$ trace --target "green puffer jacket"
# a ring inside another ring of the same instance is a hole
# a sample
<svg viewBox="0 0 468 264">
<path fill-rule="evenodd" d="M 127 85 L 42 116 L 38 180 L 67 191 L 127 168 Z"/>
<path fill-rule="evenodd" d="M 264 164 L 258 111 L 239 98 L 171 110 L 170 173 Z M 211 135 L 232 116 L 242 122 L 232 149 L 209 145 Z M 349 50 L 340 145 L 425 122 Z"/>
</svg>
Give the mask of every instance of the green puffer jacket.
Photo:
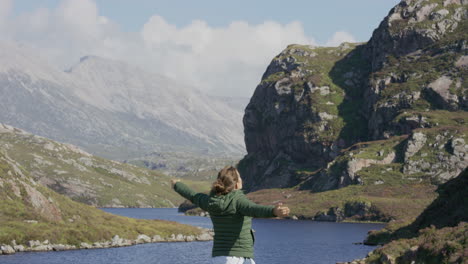
<svg viewBox="0 0 468 264">
<path fill-rule="evenodd" d="M 175 191 L 198 206 L 202 209 L 209 212 L 213 224 L 215 235 L 212 256 L 233 256 L 249 258 L 253 258 L 253 252 L 254 236 L 252 228 L 251 230 L 252 217 L 260 217 L 264 218 L 271 217 L 275 217 L 273 213 L 274 206 L 264 206 L 253 203 L 247 198 L 241 190 L 235 190 L 225 195 L 216 196 L 213 192 L 209 195 L 195 192 L 181 182 L 177 182 L 174 186 Z"/>
</svg>

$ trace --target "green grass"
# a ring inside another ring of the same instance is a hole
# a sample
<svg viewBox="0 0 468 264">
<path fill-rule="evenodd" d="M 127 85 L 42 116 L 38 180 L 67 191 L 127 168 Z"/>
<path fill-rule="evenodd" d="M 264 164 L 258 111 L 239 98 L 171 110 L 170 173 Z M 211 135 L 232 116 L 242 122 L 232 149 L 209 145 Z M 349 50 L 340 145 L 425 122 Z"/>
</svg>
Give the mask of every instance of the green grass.
<svg viewBox="0 0 468 264">
<path fill-rule="evenodd" d="M 365 65 L 361 52 L 364 45 L 352 43 L 348 43 L 339 47 L 312 47 L 305 45 L 289 45 L 283 52 L 273 59 L 275 61 L 281 61 L 292 57 L 298 66 L 295 71 L 301 72 L 305 76 L 297 77 L 291 77 L 292 73 L 284 71 L 275 73 L 265 77 L 262 81 L 262 84 L 274 83 L 285 77 L 289 77 L 292 82 L 291 88 L 293 94 L 301 94 L 309 83 L 317 87 L 328 87 L 330 93 L 322 95 L 317 91 L 309 94 L 306 100 L 302 100 L 297 103 L 300 107 L 310 108 L 313 113 L 327 113 L 337 117 L 331 120 L 324 120 L 321 122 L 305 122 L 303 128 L 306 132 L 308 136 L 322 142 L 333 142 L 340 136 L 346 140 L 351 141 L 351 138 L 356 138 L 363 131 L 364 127 L 363 121 L 355 115 L 349 114 L 350 111 L 356 110 L 356 104 L 352 104 L 345 100 L 345 93 L 351 95 L 356 94 L 356 89 L 345 84 L 346 79 L 342 76 L 350 71 L 355 71 L 355 74 L 364 74 L 361 68 L 355 66 L 358 64 Z M 343 127 L 349 128 L 342 133 Z M 315 56 L 310 56 L 307 54 L 315 54 Z M 346 62 L 340 64 L 341 60 Z"/>
<path fill-rule="evenodd" d="M 427 111 L 429 112 L 423 111 L 416 111 L 410 110 L 401 113 L 395 118 L 393 122 L 396 123 L 400 122 L 404 122 L 405 118 L 414 117 L 423 118 L 424 122 L 428 127 L 447 126 L 453 126 L 468 125 L 468 116 L 465 111 L 455 111 L 439 110 Z"/>
<path fill-rule="evenodd" d="M 352 155 L 351 157 L 359 159 L 365 159 L 382 160 L 386 157 L 393 152 L 399 152 L 399 148 L 401 143 L 408 137 L 406 136 L 396 136 L 386 140 L 380 140 L 365 142 L 361 142 L 354 145 L 349 148 L 342 151 L 345 155 L 349 156 Z"/>
<path fill-rule="evenodd" d="M 170 188 L 170 177 L 161 173 L 131 165 L 108 160 L 95 156 L 91 156 L 75 151 L 68 146 L 51 140 L 21 133 L 0 133 L 0 150 L 7 154 L 27 171 L 31 172 L 31 176 L 37 180 L 46 183 L 57 192 L 70 196 L 73 200 L 101 207 L 114 205 L 128 207 L 171 207 L 180 203 L 184 200 Z M 194 186 L 198 190 L 203 190 L 209 187 L 211 181 L 201 181 Z M 114 202 L 118 199 L 120 204 Z"/>
<path fill-rule="evenodd" d="M 13 239 L 19 244 L 25 244 L 30 240 L 48 240 L 52 243 L 78 245 L 82 242 L 95 242 L 109 240 L 115 235 L 128 239 L 134 239 L 140 234 L 145 234 L 149 236 L 158 235 L 166 238 L 172 234 L 196 235 L 200 233 L 197 228 L 169 221 L 155 220 L 142 220 L 113 215 L 87 205 L 75 202 L 68 198 L 32 181 L 28 172 L 23 170 L 17 171 L 13 169 L 14 163 L 4 153 L 0 153 L 0 211 L 0 244 L 9 244 Z M 29 188 L 35 190 L 33 197 L 27 190 Z M 33 200 L 40 201 L 40 206 L 35 206 Z M 34 220 L 39 223 L 28 223 L 24 220 Z M 15 190 L 19 190 L 19 196 L 15 194 Z"/>
<path fill-rule="evenodd" d="M 345 208 L 346 205 L 357 201 L 367 202 L 371 204 L 371 209 L 374 215 L 369 215 L 367 219 L 362 220 L 388 221 L 392 219 L 411 219 L 420 214 L 423 210 L 436 196 L 434 192 L 435 187 L 427 184 L 408 184 L 408 185 L 386 186 L 388 185 L 361 186 L 353 185 L 341 189 L 315 193 L 308 191 L 299 191 L 293 188 L 285 189 L 275 189 L 261 190 L 246 195 L 255 202 L 262 204 L 273 204 L 280 202 L 290 207 L 291 211 L 291 215 L 302 216 L 308 218 L 314 217 L 319 212 L 327 211 L 333 207 Z M 347 219 L 352 220 L 353 218 Z"/>
<path fill-rule="evenodd" d="M 468 190 L 468 168 L 458 176 L 451 180 L 440 186 L 437 190 L 439 196 L 412 222 L 405 221 L 395 222 L 388 225 L 382 230 L 371 232 L 367 240 L 368 244 L 386 244 L 370 253 L 366 259 L 366 263 L 383 263 L 382 257 L 394 259 L 398 263 L 465 263 L 466 259 L 466 254 L 468 230 L 468 198 L 466 194 Z"/>
<path fill-rule="evenodd" d="M 395 260 L 395 263 L 419 263 L 435 264 L 446 263 L 465 263 L 466 259 L 466 254 L 468 230 L 468 223 L 462 221 L 458 226 L 439 229 L 432 227 L 421 230 L 417 237 L 409 239 L 401 239 L 393 241 L 377 249 L 370 253 L 368 258 L 366 258 L 366 263 L 387 263 L 382 261 L 382 256 L 389 256 Z"/>
<path fill-rule="evenodd" d="M 412 111 L 424 111 L 428 109 L 435 110 L 443 108 L 434 99 L 424 93 L 424 89 L 430 83 L 442 76 L 447 75 L 453 80 L 461 80 L 466 81 L 464 77 L 467 73 L 467 68 L 454 68 L 454 63 L 460 56 L 464 54 L 462 50 L 455 48 L 460 42 L 466 40 L 468 36 L 468 21 L 462 20 L 455 31 L 447 33 L 437 42 L 424 48 L 421 56 L 415 56 L 410 55 L 398 57 L 392 55 L 388 55 L 388 62 L 386 66 L 378 72 L 371 73 L 371 78 L 375 80 L 380 79 L 384 79 L 388 76 L 404 77 L 402 81 L 396 81 L 389 84 L 381 92 L 377 105 L 385 104 L 389 102 L 396 102 L 399 100 L 395 96 L 402 93 L 410 94 L 414 92 L 423 91 L 423 96 L 409 107 Z M 455 87 L 451 87 L 452 94 L 460 94 L 463 89 L 455 89 Z M 406 24 L 406 22 L 399 21 L 398 23 Z M 453 5 L 448 8 L 453 8 Z"/>
</svg>

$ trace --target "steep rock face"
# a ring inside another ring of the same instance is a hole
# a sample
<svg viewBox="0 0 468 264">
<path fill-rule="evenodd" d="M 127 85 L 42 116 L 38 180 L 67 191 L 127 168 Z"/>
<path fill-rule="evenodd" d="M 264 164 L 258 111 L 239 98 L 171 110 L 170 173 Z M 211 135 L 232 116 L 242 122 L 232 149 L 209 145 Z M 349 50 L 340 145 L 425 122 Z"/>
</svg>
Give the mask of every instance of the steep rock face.
<svg viewBox="0 0 468 264">
<path fill-rule="evenodd" d="M 372 62 L 372 72 L 368 87 L 365 92 L 367 113 L 369 122 L 369 135 L 373 140 L 407 132 L 415 128 L 414 123 L 400 120 L 398 128 L 388 124 L 404 110 L 408 111 L 427 111 L 431 109 L 466 110 L 468 87 L 465 76 L 468 72 L 466 66 L 462 61 L 467 52 L 468 27 L 467 22 L 468 12 L 466 8 L 466 2 L 456 1 L 414 0 L 416 1 L 402 1 L 394 8 L 375 31 L 367 45 L 367 54 Z"/>
<path fill-rule="evenodd" d="M 352 65 L 350 61 L 357 63 L 361 62 L 362 45 L 358 45 L 346 43 L 336 48 L 315 48 L 307 46 L 291 45 L 274 59 L 266 71 L 251 100 L 245 111 L 244 122 L 245 139 L 248 155 L 240 164 L 241 173 L 246 178 L 247 188 L 252 190 L 267 187 L 284 187 L 296 184 L 300 181 L 291 174 L 304 164 L 311 168 L 319 168 L 338 155 L 338 150 L 358 138 L 362 129 L 363 122 L 359 115 L 351 116 L 345 113 L 357 106 L 349 104 L 351 98 L 358 100 L 362 77 L 367 74 L 366 70 Z"/>
<path fill-rule="evenodd" d="M 238 165 L 246 181 L 246 187 L 250 190 L 274 187 L 290 187 L 301 183 L 301 187 L 321 191 L 362 183 L 355 172 L 362 168 L 397 164 L 399 174 L 408 177 L 418 173 L 433 177 L 436 182 L 443 182 L 455 176 L 466 162 L 465 158 L 454 154 L 438 156 L 428 162 L 425 156 L 410 157 L 432 143 L 423 142 L 413 130 L 418 129 L 434 129 L 452 125 L 460 131 L 465 131 L 468 93 L 468 70 L 466 62 L 468 31 L 466 1 L 419 0 L 411 1 L 407 0 L 398 4 L 381 23 L 368 43 L 359 45 L 345 43 L 336 48 L 312 48 L 305 46 L 291 45 L 271 62 L 246 109 L 244 118 L 245 138 L 248 154 Z M 387 152 L 376 158 L 341 160 L 342 150 L 356 143 L 371 140 L 389 140 L 393 136 L 413 134 L 407 145 L 406 157 L 402 154 L 401 145 L 391 153 Z M 440 140 L 451 146 L 447 141 L 452 139 L 464 149 L 467 141 L 455 140 L 457 132 L 449 131 Z M 445 169 L 447 174 L 440 173 Z"/>
<path fill-rule="evenodd" d="M 434 43 L 443 38 L 445 34 L 455 31 L 458 27 L 460 22 L 466 18 L 466 9 L 462 6 L 467 4 L 465 1 L 430 0 L 403 0 L 391 10 L 374 32 L 368 44 L 369 54 L 372 58 L 372 70 L 375 71 L 380 69 L 388 63 L 388 56 L 393 55 L 398 57 L 406 55 L 429 46 Z"/>
</svg>

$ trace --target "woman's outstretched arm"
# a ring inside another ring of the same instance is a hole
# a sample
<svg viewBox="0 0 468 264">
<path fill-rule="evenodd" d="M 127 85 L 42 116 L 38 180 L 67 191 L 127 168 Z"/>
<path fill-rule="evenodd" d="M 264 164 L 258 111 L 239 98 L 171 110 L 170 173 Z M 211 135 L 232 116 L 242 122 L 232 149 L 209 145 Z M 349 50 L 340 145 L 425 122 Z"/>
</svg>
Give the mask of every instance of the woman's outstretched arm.
<svg viewBox="0 0 468 264">
<path fill-rule="evenodd" d="M 189 188 L 188 186 L 178 180 L 171 180 L 172 184 L 175 191 L 185 198 L 189 200 L 194 204 L 200 207 L 201 209 L 206 210 L 208 201 L 208 195 L 207 195 L 203 193 L 198 193 Z"/>
<path fill-rule="evenodd" d="M 257 204 L 251 201 L 247 197 L 243 197 L 237 201 L 237 209 L 241 214 L 253 217 L 263 218 L 278 217 L 286 217 L 289 213 L 289 207 L 283 207 L 281 203 L 275 206 L 265 206 Z"/>
</svg>

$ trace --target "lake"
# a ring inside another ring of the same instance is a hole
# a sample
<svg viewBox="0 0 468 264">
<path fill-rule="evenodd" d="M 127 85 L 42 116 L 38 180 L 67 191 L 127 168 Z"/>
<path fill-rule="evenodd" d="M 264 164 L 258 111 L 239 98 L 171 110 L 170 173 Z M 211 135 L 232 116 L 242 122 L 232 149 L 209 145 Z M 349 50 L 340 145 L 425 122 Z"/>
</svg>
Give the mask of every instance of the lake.
<svg viewBox="0 0 468 264">
<path fill-rule="evenodd" d="M 369 230 L 383 228 L 382 224 L 335 223 L 299 220 L 254 219 L 253 227 L 256 231 L 255 254 L 255 260 L 257 264 L 275 263 L 314 264 L 325 264 L 362 258 L 375 247 L 352 244 L 356 242 L 362 242 Z M 212 241 L 208 242 L 174 243 L 160 243 L 144 244 L 128 247 L 101 249 L 63 251 L 59 252 L 33 252 L 17 253 L 13 255 L 0 256 L 0 264 L 64 264 L 68 263 L 79 264 L 125 264 L 210 264 Z M 104 209 L 104 211 L 129 217 L 145 219 L 164 219 L 207 228 L 212 228 L 210 219 L 205 217 L 188 216 L 178 213 L 176 208 L 142 208 L 108 209 Z"/>
</svg>

